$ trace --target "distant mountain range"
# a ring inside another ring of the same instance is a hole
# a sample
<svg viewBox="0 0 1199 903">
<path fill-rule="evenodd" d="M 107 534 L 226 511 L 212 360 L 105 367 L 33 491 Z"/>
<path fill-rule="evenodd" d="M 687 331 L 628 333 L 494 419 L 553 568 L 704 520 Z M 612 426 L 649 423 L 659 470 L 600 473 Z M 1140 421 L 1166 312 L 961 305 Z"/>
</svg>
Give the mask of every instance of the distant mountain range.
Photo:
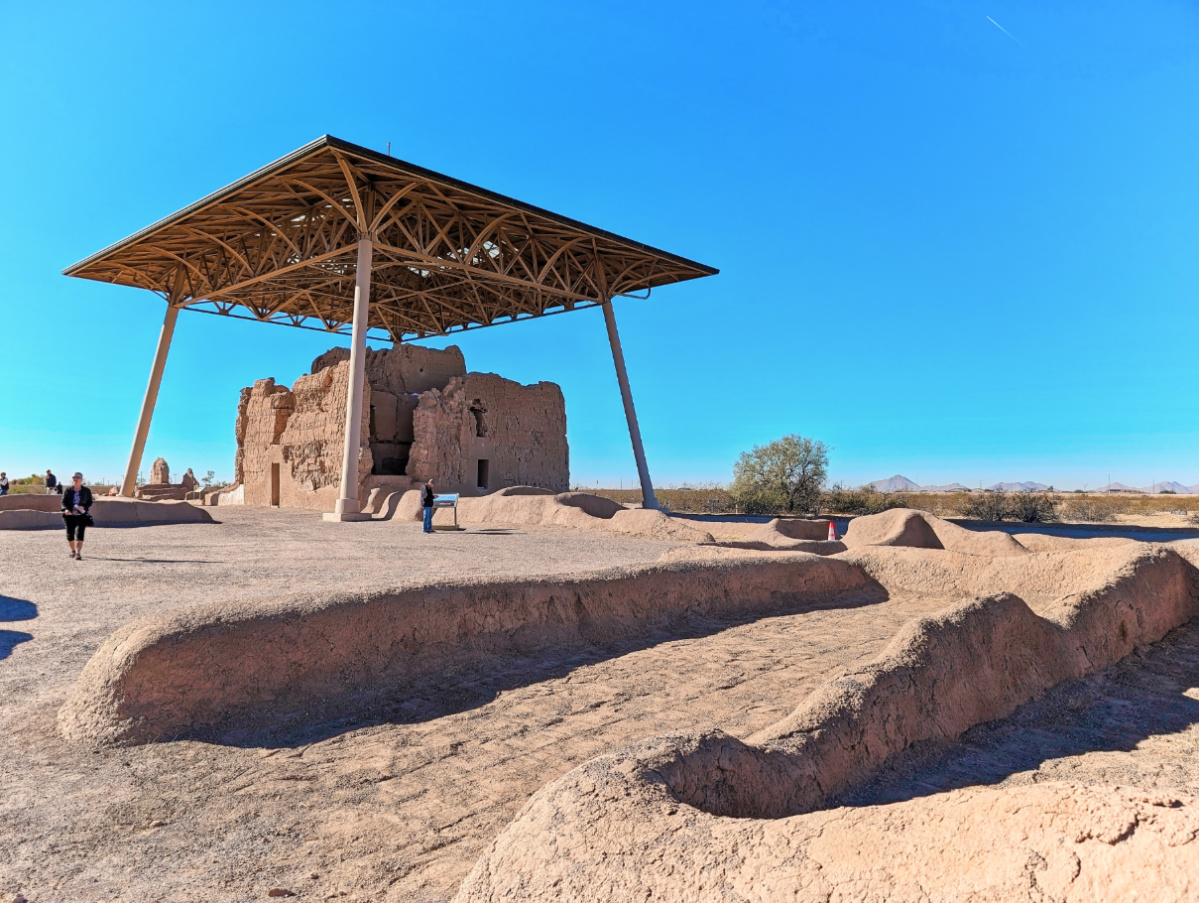
<svg viewBox="0 0 1199 903">
<path fill-rule="evenodd" d="M 941 492 L 970 491 L 970 488 L 960 483 L 922 486 L 903 476 L 897 474 L 888 479 L 872 481 L 865 486 L 884 493 L 897 492 Z M 1157 494 L 1163 491 L 1171 491 L 1177 494 L 1199 494 L 1199 483 L 1188 486 L 1175 481 L 1154 482 L 1151 487 L 1137 488 L 1116 482 L 1089 490 L 1095 492 L 1125 492 Z M 1024 482 L 999 482 L 984 488 L 989 491 L 1012 492 L 1042 492 L 1052 489 L 1048 485 L 1032 481 Z"/>
<path fill-rule="evenodd" d="M 1030 481 L 1024 482 L 1000 482 L 984 488 L 992 491 L 1013 492 L 1040 492 L 1049 490 L 1050 486 L 1036 482 Z"/>
<path fill-rule="evenodd" d="M 1166 481 L 1164 482 L 1156 482 L 1150 487 L 1137 488 L 1127 486 L 1118 482 L 1114 482 L 1102 487 L 1098 487 L 1095 491 L 1116 491 L 1135 492 L 1151 494 L 1156 494 L 1166 491 L 1182 494 L 1199 494 L 1199 484 L 1188 486 L 1175 481 Z"/>
</svg>

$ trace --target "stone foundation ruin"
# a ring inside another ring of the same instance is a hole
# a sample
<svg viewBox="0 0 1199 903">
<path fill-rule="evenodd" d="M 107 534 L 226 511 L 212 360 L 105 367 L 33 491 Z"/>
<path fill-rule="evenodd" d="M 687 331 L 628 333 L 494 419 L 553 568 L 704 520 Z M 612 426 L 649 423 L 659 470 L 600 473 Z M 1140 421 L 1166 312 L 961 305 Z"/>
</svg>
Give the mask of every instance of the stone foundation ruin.
<svg viewBox="0 0 1199 903">
<path fill-rule="evenodd" d="M 537 486 L 557 493 L 569 489 L 569 461 L 564 398 L 558 385 L 546 381 L 527 386 L 494 374 L 467 373 L 461 350 L 454 345 L 442 350 L 402 344 L 391 349 L 367 350 L 359 465 L 358 501 L 364 504 L 372 489 L 399 491 L 435 479 L 438 492 L 477 496 L 515 485 Z M 332 510 L 339 495 L 347 387 L 350 372 L 349 349 L 335 348 L 314 359 L 310 374 L 298 378 L 289 390 L 268 377 L 242 390 L 236 422 L 235 478 L 244 504 Z"/>
</svg>

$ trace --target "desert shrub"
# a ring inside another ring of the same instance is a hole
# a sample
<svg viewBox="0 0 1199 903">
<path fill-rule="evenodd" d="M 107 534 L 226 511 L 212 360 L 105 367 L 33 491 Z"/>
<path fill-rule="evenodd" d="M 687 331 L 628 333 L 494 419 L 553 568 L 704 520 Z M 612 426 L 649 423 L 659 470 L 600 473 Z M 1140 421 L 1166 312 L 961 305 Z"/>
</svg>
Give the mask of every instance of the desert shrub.
<svg viewBox="0 0 1199 903">
<path fill-rule="evenodd" d="M 966 506 L 970 505 L 970 499 L 975 497 L 971 493 L 959 491 L 945 494 L 937 493 L 933 494 L 932 513 L 939 517 L 965 517 Z"/>
<path fill-rule="evenodd" d="M 1014 520 L 1027 523 L 1049 523 L 1057 520 L 1057 513 L 1058 503 L 1053 497 L 1044 493 L 1011 493 L 1007 499 L 1007 516 Z"/>
<path fill-rule="evenodd" d="M 1114 521 L 1117 514 L 1125 513 L 1133 508 L 1132 499 L 1107 496 L 1092 496 L 1083 494 L 1068 498 L 1061 504 L 1059 514 L 1062 520 L 1077 522 L 1104 523 Z"/>
<path fill-rule="evenodd" d="M 858 516 L 874 514 L 897 508 L 921 510 L 940 517 L 961 515 L 969 494 L 964 492 L 950 493 L 883 493 L 870 486 L 865 486 L 855 489 L 848 489 L 839 483 L 821 495 L 820 511 L 827 513 Z"/>
<path fill-rule="evenodd" d="M 993 521 L 1002 521 L 1007 514 L 1008 506 L 1005 493 L 993 492 L 982 492 L 975 494 L 971 494 L 964 504 L 962 513 L 966 517 L 980 520 Z"/>
<path fill-rule="evenodd" d="M 741 454 L 734 468 L 734 479 L 730 490 L 744 512 L 752 514 L 814 512 L 819 508 L 828 465 L 827 447 L 821 442 L 808 439 L 796 434 L 792 434 Z"/>
<path fill-rule="evenodd" d="M 1046 493 L 1018 493 L 982 492 L 975 494 L 963 494 L 962 513 L 965 517 L 996 522 L 1007 520 L 1029 523 L 1047 523 L 1057 520 L 1058 500 Z"/>
<path fill-rule="evenodd" d="M 858 516 L 872 514 L 886 509 L 886 496 L 871 487 L 864 487 L 857 489 L 848 489 L 837 483 L 829 490 L 823 493 L 820 504 L 821 510 L 829 513 Z"/>
<path fill-rule="evenodd" d="M 688 513 L 735 514 L 740 510 L 728 489 L 717 483 L 698 483 L 679 486 L 669 486 L 655 487 L 655 494 L 661 507 L 677 513 Z M 628 507 L 639 507 L 642 502 L 641 488 L 591 488 L 585 487 L 575 487 L 575 491 L 589 492 L 610 499 Z"/>
</svg>

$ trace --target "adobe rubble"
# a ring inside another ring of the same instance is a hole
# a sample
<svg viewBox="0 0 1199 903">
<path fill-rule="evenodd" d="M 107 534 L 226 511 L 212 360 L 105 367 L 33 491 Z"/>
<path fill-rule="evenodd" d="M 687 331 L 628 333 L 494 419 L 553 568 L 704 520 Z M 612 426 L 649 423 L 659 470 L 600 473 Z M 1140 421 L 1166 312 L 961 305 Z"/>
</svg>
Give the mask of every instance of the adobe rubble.
<svg viewBox="0 0 1199 903">
<path fill-rule="evenodd" d="M 177 485 L 170 482 L 170 469 L 166 460 L 160 456 L 151 465 L 149 482 L 138 487 L 135 492 L 135 499 L 154 501 L 180 501 L 199 498 L 201 494 L 199 490 L 200 485 L 190 467 Z"/>
<path fill-rule="evenodd" d="M 155 485 L 164 485 L 170 483 L 169 472 L 169 466 L 165 459 L 160 456 L 153 462 L 151 466 L 149 483 Z"/>
<path fill-rule="evenodd" d="M 388 349 L 367 350 L 357 496 L 364 505 L 373 490 L 400 491 L 435 478 L 438 490 L 474 497 L 513 485 L 531 485 L 558 492 L 568 489 L 569 469 L 564 398 L 558 385 L 546 382 L 526 386 L 495 374 L 467 373 L 461 349 L 403 345 Z M 236 422 L 235 484 L 244 504 L 331 510 L 339 496 L 349 350 L 336 347 L 314 359 L 310 374 L 299 378 L 290 389 L 265 378 L 242 390 Z M 219 499 L 231 504 L 237 497 L 225 491 Z"/>
</svg>

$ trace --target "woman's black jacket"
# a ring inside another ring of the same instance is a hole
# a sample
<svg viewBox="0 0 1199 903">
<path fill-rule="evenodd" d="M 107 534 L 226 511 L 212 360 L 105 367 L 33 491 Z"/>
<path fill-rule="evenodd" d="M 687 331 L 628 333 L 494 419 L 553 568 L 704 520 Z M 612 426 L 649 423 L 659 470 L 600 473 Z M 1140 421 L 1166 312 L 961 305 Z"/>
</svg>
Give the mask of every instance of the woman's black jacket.
<svg viewBox="0 0 1199 903">
<path fill-rule="evenodd" d="M 87 486 L 83 486 L 77 492 L 73 486 L 64 489 L 62 495 L 62 509 L 64 514 L 74 514 L 74 507 L 77 505 L 83 508 L 85 512 L 88 511 L 93 503 L 93 498 L 91 490 Z M 78 494 L 78 500 L 76 500 L 76 494 Z"/>
</svg>

